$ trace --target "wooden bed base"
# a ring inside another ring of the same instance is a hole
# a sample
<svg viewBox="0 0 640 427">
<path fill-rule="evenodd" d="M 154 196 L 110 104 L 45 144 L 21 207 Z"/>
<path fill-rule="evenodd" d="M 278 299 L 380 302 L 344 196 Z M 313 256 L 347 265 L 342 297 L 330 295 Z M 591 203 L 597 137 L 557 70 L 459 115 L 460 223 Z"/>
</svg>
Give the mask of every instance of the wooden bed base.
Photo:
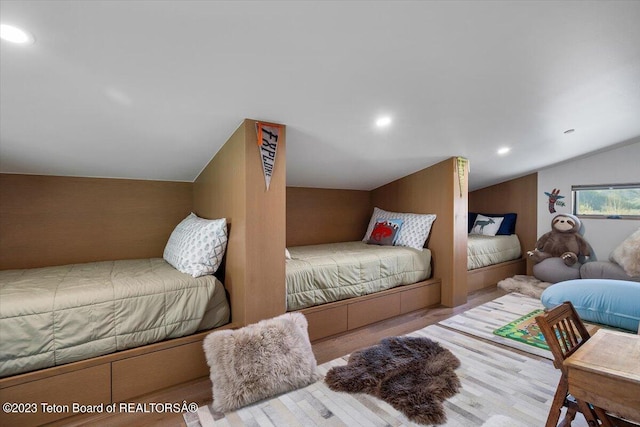
<svg viewBox="0 0 640 427">
<path fill-rule="evenodd" d="M 496 285 L 498 281 L 516 275 L 526 274 L 526 258 L 521 258 L 519 259 L 505 262 L 481 268 L 468 271 L 467 282 L 468 292 L 470 293 L 477 290 Z"/>
<path fill-rule="evenodd" d="M 441 279 L 430 279 L 417 283 L 398 287 L 368 295 L 339 301 L 299 310 L 307 318 L 310 340 L 315 341 L 356 329 L 373 323 L 423 308 L 440 304 L 441 298 Z"/>
<path fill-rule="evenodd" d="M 202 341 L 211 331 L 234 328 L 232 323 L 215 329 L 201 332 L 185 337 L 165 341 L 89 359 L 0 379 L 0 401 L 26 404 L 35 402 L 36 413 L 16 414 L 0 413 L 0 425 L 23 426 L 33 426 L 56 421 L 79 414 L 73 412 L 73 404 L 94 405 L 124 402 L 129 402 L 134 398 L 209 375 L 209 370 L 202 347 Z M 52 413 L 44 413 L 46 408 L 52 409 Z M 44 407 L 44 403 L 57 406 Z"/>
<path fill-rule="evenodd" d="M 441 301 L 441 280 L 436 278 L 409 285 L 402 286 L 373 294 L 298 310 L 307 317 L 309 334 L 311 341 L 317 341 L 403 314 L 420 309 L 438 305 Z M 499 280 L 519 274 L 526 274 L 526 258 L 521 258 L 494 265 L 468 271 L 467 284 L 469 293 L 496 285 Z"/>
<path fill-rule="evenodd" d="M 95 405 L 135 401 L 138 397 L 210 375 L 202 347 L 202 341 L 213 329 L 192 335 L 63 365 L 0 379 L 0 402 L 35 403 L 36 413 L 18 414 L 0 413 L 0 425 L 33 426 L 60 421 L 80 414 L 72 412 L 73 404 Z M 309 334 L 312 342 L 426 307 L 439 305 L 441 295 L 441 280 L 430 279 L 418 283 L 402 286 L 373 294 L 300 310 L 306 316 L 309 323 Z M 240 325 L 228 324 L 213 330 L 234 329 Z M 45 413 L 43 404 L 48 404 L 53 413 Z"/>
</svg>

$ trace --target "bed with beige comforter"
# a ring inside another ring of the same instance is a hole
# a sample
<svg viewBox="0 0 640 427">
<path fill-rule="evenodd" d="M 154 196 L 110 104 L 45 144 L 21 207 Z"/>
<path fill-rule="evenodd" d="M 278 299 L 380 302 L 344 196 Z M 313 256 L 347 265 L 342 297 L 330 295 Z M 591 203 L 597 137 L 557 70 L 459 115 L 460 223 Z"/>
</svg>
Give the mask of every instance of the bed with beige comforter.
<svg viewBox="0 0 640 427">
<path fill-rule="evenodd" d="M 161 258 L 98 262 L 32 269 L 0 271 L 0 377 L 68 363 L 186 335 L 223 325 L 229 321 L 229 308 L 223 284 L 212 275 L 195 278 L 178 271 Z"/>
<path fill-rule="evenodd" d="M 286 262 L 287 310 L 290 311 L 369 294 L 399 286 L 423 281 L 431 276 L 431 252 L 427 249 L 420 250 L 398 246 L 377 246 L 358 241 L 293 247 L 289 248 L 291 256 Z"/>
<path fill-rule="evenodd" d="M 516 234 L 490 236 L 474 234 L 468 234 L 468 262 L 467 269 L 471 270 L 488 266 L 520 258 L 521 256 L 521 249 L 520 242 Z"/>
</svg>

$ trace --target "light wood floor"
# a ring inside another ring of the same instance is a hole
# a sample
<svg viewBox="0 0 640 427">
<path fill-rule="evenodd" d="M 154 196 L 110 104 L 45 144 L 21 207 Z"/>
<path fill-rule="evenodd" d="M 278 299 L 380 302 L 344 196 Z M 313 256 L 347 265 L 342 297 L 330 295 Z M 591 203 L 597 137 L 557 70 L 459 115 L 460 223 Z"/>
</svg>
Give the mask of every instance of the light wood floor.
<svg viewBox="0 0 640 427">
<path fill-rule="evenodd" d="M 360 349 L 376 344 L 384 337 L 402 335 L 425 327 L 494 299 L 506 293 L 495 286 L 471 293 L 466 304 L 454 308 L 438 307 L 420 310 L 395 318 L 358 329 L 334 338 L 330 338 L 312 343 L 313 349 L 318 365 Z M 159 414 L 143 413 L 121 414 L 103 415 L 88 417 L 74 417 L 70 423 L 68 419 L 58 425 L 73 426 L 87 425 L 130 426 L 186 426 L 181 414 Z M 204 378 L 179 386 L 136 400 L 140 403 L 169 403 L 196 402 L 199 406 L 211 401 L 211 384 L 208 378 Z"/>
</svg>

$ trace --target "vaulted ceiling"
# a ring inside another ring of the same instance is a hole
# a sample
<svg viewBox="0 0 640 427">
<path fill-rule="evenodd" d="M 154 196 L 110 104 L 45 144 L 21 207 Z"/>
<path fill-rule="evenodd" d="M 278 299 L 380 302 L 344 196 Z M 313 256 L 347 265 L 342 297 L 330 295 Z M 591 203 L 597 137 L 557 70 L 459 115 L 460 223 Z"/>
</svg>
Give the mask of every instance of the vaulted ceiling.
<svg viewBox="0 0 640 427">
<path fill-rule="evenodd" d="M 0 54 L 0 172 L 17 173 L 192 181 L 245 117 L 287 124 L 287 185 L 355 189 L 370 189 L 455 155 L 470 158 L 470 189 L 479 188 L 608 147 L 640 141 L 640 1 L 298 1 L 10 1 L 0 1 L 0 21 L 27 29 L 36 38 L 33 44 L 21 47 L 2 40 Z M 388 127 L 378 128 L 374 121 L 383 114 L 392 119 Z M 500 147 L 510 147 L 506 155 L 496 154 Z"/>
</svg>

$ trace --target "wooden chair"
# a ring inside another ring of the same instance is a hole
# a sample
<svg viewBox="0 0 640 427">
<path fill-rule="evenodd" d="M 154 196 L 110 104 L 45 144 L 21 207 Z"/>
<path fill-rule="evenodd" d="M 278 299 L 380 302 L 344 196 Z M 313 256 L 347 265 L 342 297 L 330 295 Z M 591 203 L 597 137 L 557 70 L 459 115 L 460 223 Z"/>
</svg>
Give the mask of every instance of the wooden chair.
<svg viewBox="0 0 640 427">
<path fill-rule="evenodd" d="M 554 358 L 554 366 L 562 372 L 547 420 L 545 427 L 557 427 L 562 407 L 567 406 L 567 412 L 560 426 L 570 426 L 578 411 L 582 413 L 590 426 L 599 426 L 599 419 L 603 426 L 613 426 L 611 420 L 601 408 L 594 407 L 583 401 L 576 399 L 568 394 L 568 384 L 567 371 L 563 364 L 564 360 L 572 354 L 585 342 L 590 338 L 590 334 L 570 302 L 565 302 L 536 317 L 536 321 L 542 332 Z"/>
</svg>

